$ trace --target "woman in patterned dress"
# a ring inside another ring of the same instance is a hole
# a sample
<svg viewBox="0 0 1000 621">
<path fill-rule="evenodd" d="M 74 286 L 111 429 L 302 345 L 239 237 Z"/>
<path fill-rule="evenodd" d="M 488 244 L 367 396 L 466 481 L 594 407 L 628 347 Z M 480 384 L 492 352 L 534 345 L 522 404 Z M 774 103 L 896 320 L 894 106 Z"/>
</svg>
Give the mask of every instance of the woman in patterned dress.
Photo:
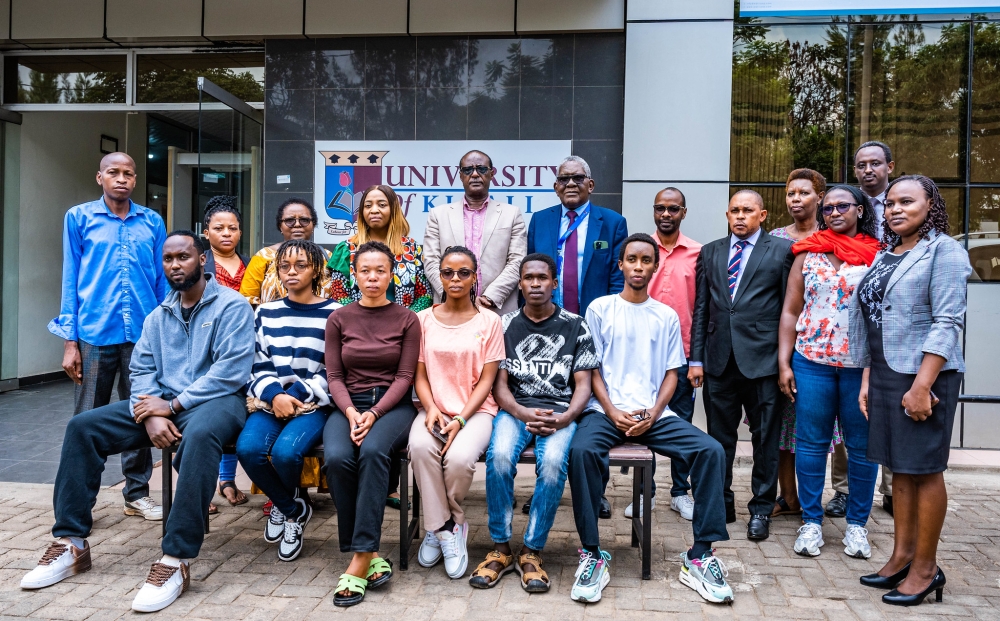
<svg viewBox="0 0 1000 621">
<path fill-rule="evenodd" d="M 879 243 L 875 237 L 875 215 L 865 194 L 855 187 L 835 186 L 826 193 L 820 215 L 819 231 L 791 246 L 796 258 L 790 271 L 779 330 L 779 386 L 789 401 L 796 402 L 796 447 L 795 464 L 804 523 L 793 549 L 800 555 L 817 556 L 824 543 L 822 532 L 823 514 L 822 497 L 825 483 L 827 458 L 835 424 L 839 423 L 847 444 L 849 493 L 846 515 L 845 553 L 855 558 L 870 558 L 871 552 L 865 527 L 870 512 L 878 467 L 866 458 L 868 447 L 868 424 L 857 402 L 861 388 L 863 371 L 850 355 L 848 310 L 851 297 L 878 253 Z"/>
<path fill-rule="evenodd" d="M 818 211 L 826 191 L 826 181 L 823 175 L 814 170 L 804 168 L 793 170 L 789 175 L 786 182 L 786 207 L 793 220 L 793 224 L 770 231 L 771 235 L 796 242 L 807 238 L 818 230 Z M 786 400 L 783 406 L 779 442 L 779 493 L 772 516 L 788 514 L 796 515 L 802 512 L 798 497 L 795 468 L 795 406 L 791 400 Z M 839 444 L 843 441 L 840 436 L 839 426 L 835 426 L 834 435 L 834 444 Z"/>
<path fill-rule="evenodd" d="M 357 224 L 357 233 L 335 247 L 328 263 L 331 273 L 331 297 L 343 305 L 360 300 L 362 296 L 353 271 L 353 263 L 356 251 L 363 244 L 370 241 L 377 241 L 386 244 L 395 256 L 395 265 L 387 296 L 390 301 L 418 313 L 432 306 L 433 301 L 431 289 L 423 269 L 422 246 L 409 236 L 409 226 L 402 209 L 400 200 L 391 187 L 383 185 L 374 185 L 367 188 L 362 194 L 359 202 L 361 206 Z M 399 476 L 398 469 L 394 464 L 390 472 L 390 487 L 386 502 L 389 507 L 399 509 L 401 504 L 397 489 Z"/>
</svg>

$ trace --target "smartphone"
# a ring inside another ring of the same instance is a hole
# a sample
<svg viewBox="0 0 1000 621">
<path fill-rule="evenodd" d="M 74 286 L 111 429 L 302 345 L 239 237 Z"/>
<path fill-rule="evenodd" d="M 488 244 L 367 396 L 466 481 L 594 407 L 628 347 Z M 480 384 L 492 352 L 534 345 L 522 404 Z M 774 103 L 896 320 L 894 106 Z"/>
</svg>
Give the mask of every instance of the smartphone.
<svg viewBox="0 0 1000 621">
<path fill-rule="evenodd" d="M 444 443 L 448 443 L 448 435 L 442 432 L 442 428 L 437 420 L 433 425 L 431 431 L 432 435 L 439 440 Z M 451 422 L 451 418 L 444 414 L 444 418 L 447 420 L 447 424 Z"/>
</svg>

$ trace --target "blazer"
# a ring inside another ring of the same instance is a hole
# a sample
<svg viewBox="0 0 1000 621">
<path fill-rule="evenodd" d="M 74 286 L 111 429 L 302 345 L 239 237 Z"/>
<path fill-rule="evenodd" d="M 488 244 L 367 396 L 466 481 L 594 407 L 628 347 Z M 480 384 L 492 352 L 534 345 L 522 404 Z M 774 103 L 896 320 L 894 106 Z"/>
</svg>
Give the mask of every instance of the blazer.
<svg viewBox="0 0 1000 621">
<path fill-rule="evenodd" d="M 518 308 L 516 291 L 520 277 L 520 262 L 526 254 L 527 240 L 525 224 L 519 207 L 490 199 L 486 207 L 486 214 L 479 263 L 483 281 L 480 289 L 482 293 L 496 303 L 500 314 L 514 311 Z M 435 301 L 439 301 L 444 293 L 439 274 L 441 257 L 444 250 L 453 245 L 465 246 L 463 202 L 442 204 L 429 211 L 423 243 L 423 257 L 425 274 L 434 292 Z"/>
<path fill-rule="evenodd" d="M 902 374 L 917 374 L 925 353 L 941 355 L 947 361 L 942 370 L 965 370 L 960 338 L 967 306 L 967 281 L 972 271 L 968 253 L 960 243 L 948 236 L 932 231 L 927 239 L 921 239 L 900 262 L 890 277 L 882 302 L 882 342 L 886 362 L 892 370 Z M 849 348 L 852 359 L 861 367 L 869 367 L 871 363 L 867 327 L 856 288 L 849 305 Z M 875 259 L 873 267 L 886 255 L 884 250 Z"/>
<path fill-rule="evenodd" d="M 732 353 L 741 373 L 750 380 L 778 374 L 778 328 L 788 277 L 794 257 L 791 252 L 791 241 L 772 236 L 761 230 L 761 235 L 751 253 L 734 300 L 730 299 L 728 285 L 728 262 L 730 246 L 730 235 L 702 247 L 696 266 L 696 299 L 692 325 L 690 361 L 702 361 L 706 374 L 722 376 Z"/>
<path fill-rule="evenodd" d="M 628 235 L 626 219 L 614 211 L 591 204 L 582 267 L 581 285 L 579 289 L 580 315 L 584 315 L 591 302 L 599 297 L 622 292 L 624 286 L 624 274 L 618 267 L 618 259 L 621 246 Z M 543 253 L 555 258 L 558 254 L 558 244 L 562 214 L 562 205 L 557 205 L 535 213 L 529 224 L 527 236 L 527 253 Z"/>
<path fill-rule="evenodd" d="M 206 262 L 203 268 L 204 273 L 215 275 L 215 264 L 214 255 L 210 247 L 206 249 Z M 241 254 L 237 253 L 237 254 L 244 266 L 248 265 L 250 260 L 249 258 Z"/>
</svg>

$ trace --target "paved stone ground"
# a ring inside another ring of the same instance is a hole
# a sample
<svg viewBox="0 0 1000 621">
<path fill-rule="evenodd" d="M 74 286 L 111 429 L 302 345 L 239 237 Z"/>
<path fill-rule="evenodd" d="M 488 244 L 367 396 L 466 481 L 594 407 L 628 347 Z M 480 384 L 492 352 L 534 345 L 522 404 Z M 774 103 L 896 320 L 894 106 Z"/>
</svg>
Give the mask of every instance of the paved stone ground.
<svg viewBox="0 0 1000 621">
<path fill-rule="evenodd" d="M 616 473 L 609 491 L 615 518 L 601 522 L 603 541 L 613 555 L 611 583 L 599 604 L 584 606 L 568 599 L 576 564 L 576 541 L 567 489 L 544 558 L 554 586 L 550 593 L 530 596 L 521 591 L 514 573 L 493 590 L 475 591 L 463 580 L 450 582 L 440 566 L 426 571 L 412 557 L 410 572 L 398 572 L 391 585 L 370 593 L 362 605 L 343 611 L 332 606 L 332 590 L 349 557 L 337 551 L 336 513 L 329 498 L 319 498 L 316 515 L 307 530 L 304 554 L 292 564 L 277 561 L 275 548 L 262 542 L 261 496 L 236 509 L 222 503 L 199 559 L 192 566 L 192 588 L 173 605 L 150 618 L 273 620 L 354 619 L 418 621 L 425 619 L 525 620 L 609 618 L 618 620 L 761 619 L 1000 619 L 1000 479 L 995 471 L 950 471 L 947 476 L 951 498 L 939 558 L 948 580 L 943 604 L 927 603 L 915 609 L 888 608 L 879 601 L 880 592 L 860 587 L 858 576 L 878 569 L 892 548 L 892 521 L 879 507 L 874 510 L 869 526 L 874 555 L 870 561 L 847 558 L 842 552 L 843 520 L 828 521 L 824 528 L 827 545 L 815 560 L 791 553 L 798 521 L 789 517 L 777 518 L 770 540 L 759 544 L 745 540 L 745 509 L 730 529 L 732 540 L 718 545 L 718 553 L 728 566 L 737 601 L 731 606 L 709 604 L 677 581 L 678 555 L 692 543 L 690 525 L 664 505 L 654 510 L 653 580 L 640 580 L 638 551 L 629 547 L 629 524 L 620 514 L 630 498 L 630 478 Z M 7 483 L 0 486 L 0 621 L 24 617 L 97 621 L 140 616 L 129 610 L 130 602 L 159 552 L 160 524 L 122 516 L 119 492 L 103 489 L 95 509 L 95 530 L 92 538 L 94 570 L 35 593 L 18 589 L 19 578 L 34 565 L 47 544 L 52 523 L 51 486 Z M 475 482 L 469 503 L 472 527 L 470 566 L 477 565 L 489 547 L 483 483 Z M 397 514 L 387 510 L 382 550 L 397 561 Z M 738 504 L 748 500 L 749 469 L 738 470 Z M 530 492 L 530 477 L 519 483 L 518 496 L 523 501 Z M 659 468 L 661 489 L 668 489 L 668 468 Z M 523 532 L 525 517 L 516 512 L 515 533 Z"/>
</svg>

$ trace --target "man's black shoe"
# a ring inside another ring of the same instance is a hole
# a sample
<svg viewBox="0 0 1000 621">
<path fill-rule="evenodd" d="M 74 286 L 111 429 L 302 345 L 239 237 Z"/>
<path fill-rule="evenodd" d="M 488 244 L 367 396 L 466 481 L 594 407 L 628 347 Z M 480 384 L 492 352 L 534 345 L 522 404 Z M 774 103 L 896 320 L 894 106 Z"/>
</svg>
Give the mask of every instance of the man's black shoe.
<svg viewBox="0 0 1000 621">
<path fill-rule="evenodd" d="M 832 499 L 827 504 L 825 508 L 825 515 L 834 518 L 842 518 L 846 516 L 846 512 L 849 496 L 841 492 L 837 491 Z"/>
<path fill-rule="evenodd" d="M 529 514 L 531 505 L 533 499 L 533 495 L 529 497 L 529 499 L 523 504 L 522 509 L 522 513 L 526 515 Z M 515 507 L 516 505 L 516 500 L 515 502 Z"/>
<path fill-rule="evenodd" d="M 606 497 L 602 495 L 600 503 L 599 512 L 599 519 L 611 519 L 611 507 L 609 502 Z"/>
<path fill-rule="evenodd" d="M 882 508 L 891 516 L 893 516 L 893 504 L 891 495 L 883 495 Z"/>
<path fill-rule="evenodd" d="M 753 515 L 748 523 L 747 536 L 749 540 L 759 541 L 767 539 L 769 535 L 770 516 L 758 515 Z"/>
</svg>

